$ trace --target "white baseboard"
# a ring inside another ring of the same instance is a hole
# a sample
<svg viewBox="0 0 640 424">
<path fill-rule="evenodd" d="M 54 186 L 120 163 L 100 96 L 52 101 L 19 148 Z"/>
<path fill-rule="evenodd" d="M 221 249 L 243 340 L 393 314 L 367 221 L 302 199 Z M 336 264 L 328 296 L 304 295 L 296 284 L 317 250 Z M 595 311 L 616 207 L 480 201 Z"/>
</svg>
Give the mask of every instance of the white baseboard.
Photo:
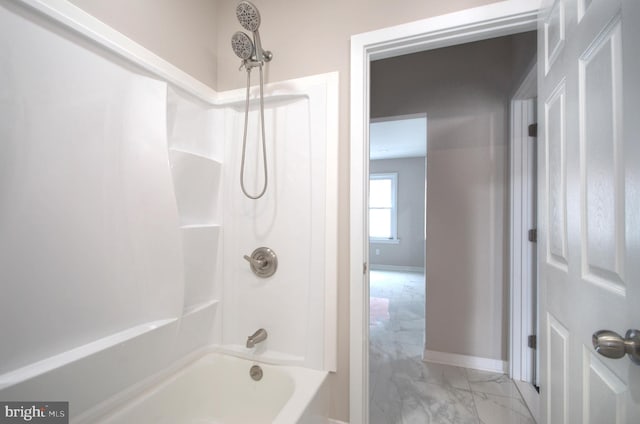
<svg viewBox="0 0 640 424">
<path fill-rule="evenodd" d="M 425 350 L 423 354 L 423 360 L 427 362 L 431 362 L 461 367 L 506 374 L 508 371 L 508 362 L 494 359 L 471 356 L 449 353 L 427 350 Z"/>
<path fill-rule="evenodd" d="M 525 382 L 517 380 L 513 380 L 524 401 L 526 405 L 534 419 L 536 423 L 540 421 L 540 395 L 530 383 Z"/>
<path fill-rule="evenodd" d="M 327 424 L 347 424 L 349 423 L 345 422 L 329 418 L 327 422 L 329 423 Z"/>
<path fill-rule="evenodd" d="M 412 272 L 419 272 L 424 273 L 424 267 L 404 266 L 387 265 L 379 264 L 370 264 L 370 269 L 373 270 L 389 271 Z"/>
</svg>

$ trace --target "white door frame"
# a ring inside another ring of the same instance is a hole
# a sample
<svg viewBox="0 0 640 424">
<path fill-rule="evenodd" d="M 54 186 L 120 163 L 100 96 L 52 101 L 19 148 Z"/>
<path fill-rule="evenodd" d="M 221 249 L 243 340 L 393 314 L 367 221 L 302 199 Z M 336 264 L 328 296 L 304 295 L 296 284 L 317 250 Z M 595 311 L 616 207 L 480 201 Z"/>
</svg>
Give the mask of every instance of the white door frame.
<svg viewBox="0 0 640 424">
<path fill-rule="evenodd" d="M 535 214 L 534 191 L 536 186 L 533 176 L 537 175 L 533 170 L 536 145 L 530 140 L 528 126 L 536 122 L 537 67 L 534 63 L 511 99 L 510 108 L 510 254 L 510 304 L 509 375 L 515 382 L 534 418 L 539 421 L 539 395 L 531 383 L 538 383 L 532 381 L 533 358 L 527 345 L 527 339 L 537 328 L 537 323 L 533 321 L 533 309 L 534 292 L 533 269 L 538 265 L 532 262 L 532 249 L 537 249 L 537 244 L 529 242 L 527 235 L 528 230 L 534 227 Z"/>
<path fill-rule="evenodd" d="M 350 156 L 350 266 L 350 424 L 367 424 L 369 420 L 368 389 L 369 306 L 368 302 L 369 294 L 367 264 L 368 253 L 367 220 L 369 160 L 369 112 L 370 61 L 506 35 L 537 29 L 537 18 L 540 0 L 510 0 L 357 35 L 351 37 L 350 114 L 351 147 Z"/>
</svg>

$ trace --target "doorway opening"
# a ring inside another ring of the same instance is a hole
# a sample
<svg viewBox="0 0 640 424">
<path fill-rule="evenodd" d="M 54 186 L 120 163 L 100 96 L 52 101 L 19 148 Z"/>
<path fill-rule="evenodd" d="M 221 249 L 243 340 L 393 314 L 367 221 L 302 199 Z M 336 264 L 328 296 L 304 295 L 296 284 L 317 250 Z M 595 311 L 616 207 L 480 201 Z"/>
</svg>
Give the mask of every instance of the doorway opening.
<svg viewBox="0 0 640 424">
<path fill-rule="evenodd" d="M 432 408 L 472 420 L 491 421 L 500 397 L 506 395 L 519 399 L 515 384 L 506 376 L 508 355 L 509 294 L 509 100 L 536 55 L 536 32 L 517 34 L 373 61 L 371 65 L 371 102 L 370 157 L 379 156 L 381 150 L 391 152 L 390 143 L 382 150 L 378 145 L 379 124 L 378 117 L 398 110 L 406 113 L 425 110 L 429 117 L 427 149 L 417 163 L 420 167 L 414 181 L 427 180 L 426 208 L 409 229 L 406 223 L 409 212 L 424 205 L 424 184 L 400 198 L 414 200 L 415 206 L 404 211 L 404 232 L 397 240 L 392 231 L 378 233 L 380 212 L 387 218 L 396 216 L 383 209 L 379 197 L 393 198 L 380 184 L 391 181 L 384 172 L 411 171 L 411 159 L 370 161 L 369 217 L 371 318 L 375 318 L 379 301 L 388 302 L 390 313 L 370 324 L 370 422 L 395 422 L 412 417 L 432 421 Z M 410 275 L 381 275 L 376 269 L 387 246 L 406 252 L 397 264 L 409 265 L 412 252 L 421 266 L 426 261 L 426 297 L 424 286 L 412 287 Z M 514 402 L 509 413 L 531 419 L 522 403 Z M 440 390 L 447 395 L 434 400 L 425 385 L 432 391 Z M 404 373 L 398 364 L 414 369 L 413 375 Z M 414 402 L 398 402 L 396 392 Z M 408 178 L 397 179 L 407 191 Z M 381 241 L 392 245 L 376 243 L 375 235 L 386 237 Z M 412 246 L 408 235 L 413 235 L 417 244 Z M 420 134 L 423 147 L 427 136 Z M 458 394 L 467 395 L 462 403 Z M 376 385 L 383 378 L 384 386 Z"/>
<path fill-rule="evenodd" d="M 425 275 L 424 270 L 425 252 L 427 116 L 423 113 L 410 115 L 386 117 L 372 119 L 370 126 L 369 199 L 369 249 L 370 337 L 369 342 L 371 387 L 369 392 L 372 422 L 398 422 L 402 421 L 400 409 L 390 407 L 389 399 L 397 398 L 389 390 L 393 390 L 390 377 L 410 361 L 421 358 L 424 350 L 425 320 Z"/>
<path fill-rule="evenodd" d="M 369 64 L 374 60 L 491 38 L 498 36 L 517 33 L 536 29 L 538 3 L 524 1 L 517 4 L 503 2 L 360 35 L 352 37 L 351 112 L 351 206 L 351 288 L 350 399 L 350 423 L 369 423 L 369 375 L 368 341 L 369 337 L 369 275 L 367 270 L 369 255 L 368 232 L 368 216 L 369 134 L 370 100 L 369 95 L 370 77 Z"/>
</svg>

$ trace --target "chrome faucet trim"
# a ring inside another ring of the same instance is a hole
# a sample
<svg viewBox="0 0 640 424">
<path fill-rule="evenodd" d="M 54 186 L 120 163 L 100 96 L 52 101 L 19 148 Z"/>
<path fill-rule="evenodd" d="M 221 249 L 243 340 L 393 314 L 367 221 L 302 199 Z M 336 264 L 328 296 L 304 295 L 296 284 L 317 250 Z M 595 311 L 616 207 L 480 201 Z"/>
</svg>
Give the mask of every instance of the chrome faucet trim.
<svg viewBox="0 0 640 424">
<path fill-rule="evenodd" d="M 249 336 L 246 343 L 246 347 L 249 348 L 254 348 L 256 344 L 266 340 L 267 336 L 267 333 L 265 329 L 261 328 L 261 329 L 257 330 L 253 335 Z"/>
</svg>

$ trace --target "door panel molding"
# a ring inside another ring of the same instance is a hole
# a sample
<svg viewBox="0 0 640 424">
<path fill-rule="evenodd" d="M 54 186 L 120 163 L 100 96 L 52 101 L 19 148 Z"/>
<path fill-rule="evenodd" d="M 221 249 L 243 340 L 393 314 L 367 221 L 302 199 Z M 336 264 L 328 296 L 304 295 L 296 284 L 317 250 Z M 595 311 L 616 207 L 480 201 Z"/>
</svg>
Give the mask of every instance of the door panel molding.
<svg viewBox="0 0 640 424">
<path fill-rule="evenodd" d="M 559 56 L 564 46 L 565 36 L 565 6 L 563 0 L 556 0 L 554 4 L 551 8 L 544 22 L 544 55 L 545 75 L 548 74 L 555 61 Z"/>
<path fill-rule="evenodd" d="M 552 314 L 548 313 L 546 321 L 546 378 L 547 384 L 544 389 L 548 391 L 546 422 L 556 424 L 566 424 L 568 421 L 568 397 L 569 365 L 569 330 L 556 319 Z M 554 403 L 550 401 L 553 399 L 562 399 L 562 402 Z"/>
<path fill-rule="evenodd" d="M 624 231 L 625 227 L 624 206 L 624 175 L 622 133 L 622 95 L 621 20 L 618 14 L 593 41 L 579 59 L 579 121 L 581 183 L 581 237 L 585 241 L 582 245 L 582 275 L 584 279 L 614 293 L 625 296 L 626 290 L 624 279 Z"/>
<path fill-rule="evenodd" d="M 622 424 L 626 423 L 624 409 L 624 397 L 628 387 L 612 372 L 610 371 L 596 355 L 591 347 L 583 346 L 583 393 L 585 394 L 583 398 L 583 422 L 586 424 L 598 424 L 603 423 Z M 597 401 L 604 398 L 609 398 L 604 407 Z"/>
<path fill-rule="evenodd" d="M 566 198 L 567 191 L 566 172 L 566 130 L 565 126 L 566 116 L 566 81 L 563 77 L 544 102 L 544 121 L 546 138 L 544 142 L 546 169 L 545 177 L 546 185 L 547 206 L 545 213 L 547 243 L 546 256 L 547 263 L 556 267 L 564 272 L 568 272 L 567 221 Z"/>
</svg>

